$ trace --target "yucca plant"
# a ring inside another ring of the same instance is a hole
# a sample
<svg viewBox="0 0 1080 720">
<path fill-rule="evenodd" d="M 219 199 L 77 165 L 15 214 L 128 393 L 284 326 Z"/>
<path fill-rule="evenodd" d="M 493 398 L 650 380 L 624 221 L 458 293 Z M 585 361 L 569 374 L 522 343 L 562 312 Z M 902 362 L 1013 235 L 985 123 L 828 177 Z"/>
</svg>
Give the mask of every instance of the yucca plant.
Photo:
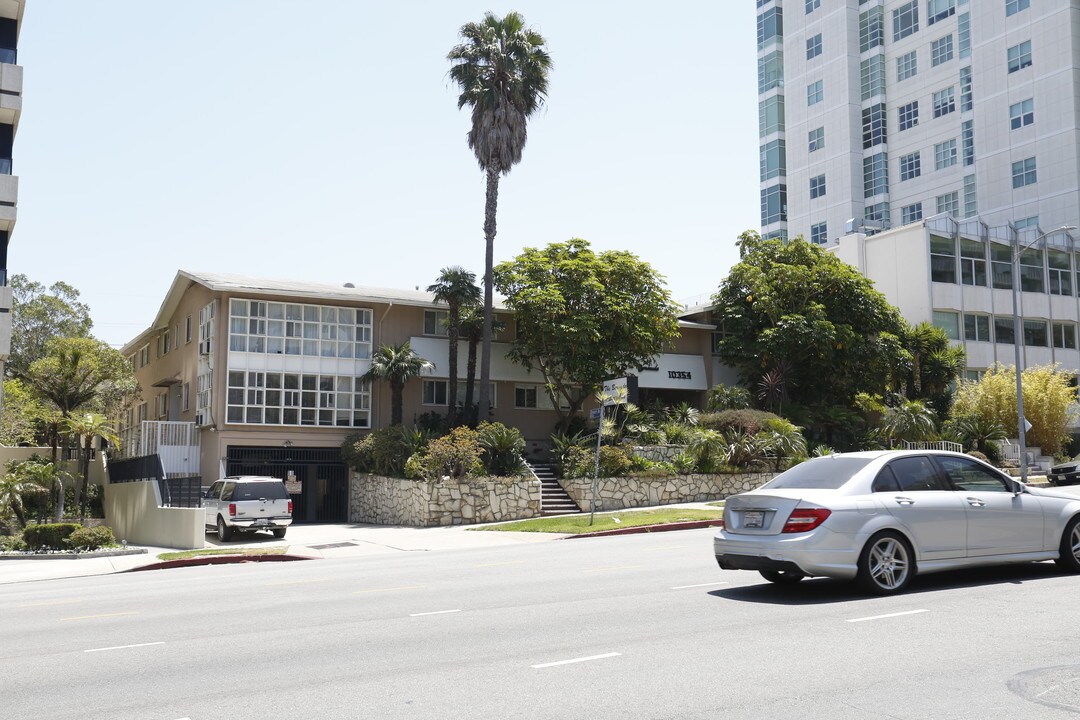
<svg viewBox="0 0 1080 720">
<path fill-rule="evenodd" d="M 477 438 L 483 454 L 482 459 L 488 473 L 495 476 L 505 477 L 521 475 L 525 470 L 525 463 L 522 457 L 525 446 L 525 442 L 519 430 L 499 423 L 491 423 L 483 422 L 477 428 Z"/>
</svg>

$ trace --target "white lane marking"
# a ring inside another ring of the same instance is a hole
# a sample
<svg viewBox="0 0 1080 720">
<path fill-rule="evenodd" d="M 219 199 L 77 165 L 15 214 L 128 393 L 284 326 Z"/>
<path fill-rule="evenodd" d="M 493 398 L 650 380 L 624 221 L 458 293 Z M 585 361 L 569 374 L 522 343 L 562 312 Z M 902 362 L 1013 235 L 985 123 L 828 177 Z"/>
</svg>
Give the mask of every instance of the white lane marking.
<svg viewBox="0 0 1080 720">
<path fill-rule="evenodd" d="M 165 644 L 164 640 L 156 642 L 109 647 L 84 650 L 84 653 L 88 653 L 124 649 L 161 645 Z"/>
<path fill-rule="evenodd" d="M 619 656 L 621 655 L 621 653 L 614 652 L 604 654 L 553 662 L 533 665 L 530 667 L 537 669 L 570 664 L 602 659 Z"/>
<path fill-rule="evenodd" d="M 882 619 L 911 615 L 929 612 L 928 608 L 894 613 L 846 620 L 846 622 L 852 623 Z"/>
<path fill-rule="evenodd" d="M 677 590 L 695 588 L 728 584 L 728 581 L 721 581 L 719 582 L 713 582 L 689 585 L 671 587 L 670 590 Z"/>
<path fill-rule="evenodd" d="M 356 591 L 352 594 L 360 594 L 384 592 L 390 592 L 404 590 L 424 588 L 424 586 L 415 585 L 411 586 L 403 586 L 383 588 L 376 588 Z"/>
<path fill-rule="evenodd" d="M 139 611 L 130 611 L 128 612 L 122 612 L 110 613 L 95 615 L 81 616 L 60 618 L 59 621 L 69 621 L 115 617 L 139 614 Z"/>
<path fill-rule="evenodd" d="M 409 617 L 418 617 L 432 615 L 438 615 L 442 614 L 457 613 L 462 611 L 459 609 L 454 609 L 450 610 L 446 610 L 410 614 Z"/>
<path fill-rule="evenodd" d="M 622 566 L 615 566 L 585 570 L 586 573 L 596 573 L 609 572 L 628 569 L 635 569 L 643 566 L 638 565 L 626 565 Z"/>
</svg>

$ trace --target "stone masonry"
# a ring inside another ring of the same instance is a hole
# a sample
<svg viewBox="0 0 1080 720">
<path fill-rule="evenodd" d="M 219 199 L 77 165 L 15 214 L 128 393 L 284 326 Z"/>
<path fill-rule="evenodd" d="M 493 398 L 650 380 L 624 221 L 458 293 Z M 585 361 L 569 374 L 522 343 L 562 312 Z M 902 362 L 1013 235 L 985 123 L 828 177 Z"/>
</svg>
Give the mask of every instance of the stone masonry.
<svg viewBox="0 0 1080 720">
<path fill-rule="evenodd" d="M 755 473 L 751 474 L 702 474 L 655 477 L 611 477 L 598 479 L 597 510 L 609 511 L 627 508 L 665 505 L 677 503 L 711 501 L 724 499 L 732 495 L 754 489 L 772 479 L 773 473 Z M 583 509 L 589 508 L 592 490 L 592 478 L 561 479 L 560 481 L 569 496 Z"/>
<path fill-rule="evenodd" d="M 352 472 L 350 480 L 349 522 L 426 527 L 495 522 L 541 517 L 541 483 L 534 478 L 476 478 L 459 482 L 454 480 L 430 481 L 392 478 Z"/>
</svg>

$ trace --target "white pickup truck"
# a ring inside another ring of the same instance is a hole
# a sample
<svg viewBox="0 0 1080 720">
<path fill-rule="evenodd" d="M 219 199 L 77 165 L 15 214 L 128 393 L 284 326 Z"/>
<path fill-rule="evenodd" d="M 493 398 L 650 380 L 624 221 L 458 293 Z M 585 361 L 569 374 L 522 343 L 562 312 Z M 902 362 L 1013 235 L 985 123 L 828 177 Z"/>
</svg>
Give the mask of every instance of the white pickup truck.
<svg viewBox="0 0 1080 720">
<path fill-rule="evenodd" d="M 251 476 L 227 477 L 212 484 L 203 496 L 206 529 L 216 529 L 219 541 L 228 542 L 235 531 L 270 530 L 276 538 L 283 538 L 292 520 L 293 505 L 282 480 L 273 477 Z"/>
</svg>

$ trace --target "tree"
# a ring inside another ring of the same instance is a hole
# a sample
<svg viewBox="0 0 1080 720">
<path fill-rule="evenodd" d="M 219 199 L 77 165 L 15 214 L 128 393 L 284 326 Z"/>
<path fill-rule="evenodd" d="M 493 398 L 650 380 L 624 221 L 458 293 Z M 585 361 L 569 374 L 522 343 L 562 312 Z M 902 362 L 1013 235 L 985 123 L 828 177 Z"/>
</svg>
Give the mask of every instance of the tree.
<svg viewBox="0 0 1080 720">
<path fill-rule="evenodd" d="M 787 243 L 777 240 L 763 240 L 756 232 L 748 231 L 739 236 L 742 260 L 734 266 L 712 299 L 723 330 L 717 353 L 721 361 L 739 371 L 746 386 L 758 385 L 767 369 L 786 367 L 783 387 L 790 403 L 808 407 L 852 407 L 857 393 L 884 394 L 890 376 L 902 357 L 900 338 L 905 327 L 901 316 L 869 280 L 831 254 L 799 238 Z M 818 425 L 811 416 L 799 424 Z"/>
<path fill-rule="evenodd" d="M 470 426 L 474 426 L 478 423 L 477 408 L 474 402 L 474 388 L 476 384 L 476 371 L 477 351 L 483 337 L 483 329 L 484 317 L 482 308 L 472 307 L 465 307 L 462 311 L 460 321 L 460 336 L 468 342 L 466 385 L 464 405 L 465 419 Z M 493 320 L 492 327 L 493 334 L 497 334 L 505 330 L 505 323 L 498 320 Z"/>
<path fill-rule="evenodd" d="M 464 42 L 452 48 L 447 57 L 453 64 L 448 75 L 462 88 L 457 101 L 459 110 L 468 105 L 471 109 L 471 128 L 467 135 L 467 142 L 486 178 L 485 223 L 484 317 L 479 397 L 479 416 L 486 419 L 489 411 L 490 360 L 493 331 L 493 251 L 496 223 L 499 176 L 508 174 L 513 166 L 519 162 L 527 139 L 527 120 L 544 104 L 552 61 L 545 47 L 546 41 L 540 34 L 527 27 L 523 17 L 518 12 L 509 12 L 502 19 L 488 11 L 480 23 L 468 23 L 458 31 Z"/>
<path fill-rule="evenodd" d="M 945 331 L 927 322 L 905 327 L 901 340 L 904 349 L 892 383 L 897 392 L 902 392 L 907 400 L 927 400 L 943 414 L 947 411 L 951 395 L 951 389 L 966 367 L 966 354 L 963 348 L 952 346 Z"/>
<path fill-rule="evenodd" d="M 882 418 L 880 426 L 884 437 L 894 441 L 899 440 L 917 441 L 930 439 L 934 436 L 937 419 L 933 411 L 924 402 L 916 400 L 905 400 L 896 406 L 887 408 Z"/>
<path fill-rule="evenodd" d="M 521 255 L 494 268 L 496 285 L 515 314 L 517 330 L 509 357 L 529 370 L 536 369 L 543 375 L 548 396 L 560 419 L 559 431 L 563 433 L 585 399 L 598 390 L 603 381 L 649 365 L 678 335 L 677 306 L 673 303 L 662 277 L 648 264 L 627 251 L 593 252 L 585 240 L 573 239 L 564 243 L 553 243 L 542 249 L 526 248 Z"/>
<path fill-rule="evenodd" d="M 44 355 L 47 341 L 56 337 L 88 337 L 92 327 L 89 306 L 79 301 L 80 292 L 75 288 L 63 282 L 57 282 L 47 288 L 40 283 L 30 281 L 25 274 L 16 274 L 9 279 L 13 295 L 11 352 L 6 365 L 8 373 L 16 378 L 24 376 L 32 362 Z"/>
<path fill-rule="evenodd" d="M 434 364 L 412 351 L 409 342 L 405 341 L 399 345 L 383 345 L 372 355 L 370 369 L 360 378 L 364 381 L 384 380 L 390 384 L 392 409 L 391 425 L 402 425 L 403 390 L 408 381 L 419 376 L 423 371 L 435 368 Z"/>
<path fill-rule="evenodd" d="M 85 508 L 89 478 L 90 456 L 94 437 L 100 437 L 110 443 L 119 443 L 119 437 L 106 416 L 98 413 L 88 412 L 74 415 L 66 419 L 64 426 L 65 431 L 80 439 L 79 475 L 83 479 L 76 495 L 76 503 L 80 509 L 80 517 L 85 517 Z"/>
<path fill-rule="evenodd" d="M 0 445 L 11 446 L 22 446 L 35 445 L 45 424 L 47 411 L 42 402 L 25 382 L 15 379 L 3 380 L 2 405 L 0 409 Z"/>
<path fill-rule="evenodd" d="M 24 461 L 10 460 L 6 466 L 6 472 L 0 476 L 0 506 L 7 506 L 15 516 L 21 528 L 25 528 L 27 523 L 22 499 L 27 495 L 44 492 L 48 488 L 52 486 L 56 479 L 57 472 L 54 465 L 45 463 L 36 457 Z"/>
<path fill-rule="evenodd" d="M 476 284 L 476 275 L 459 266 L 452 266 L 442 270 L 436 282 L 427 288 L 437 302 L 445 302 L 448 306 L 448 404 L 447 421 L 450 426 L 455 425 L 457 404 L 458 352 L 461 312 L 462 308 L 475 306 L 480 303 L 481 293 Z"/>
</svg>

